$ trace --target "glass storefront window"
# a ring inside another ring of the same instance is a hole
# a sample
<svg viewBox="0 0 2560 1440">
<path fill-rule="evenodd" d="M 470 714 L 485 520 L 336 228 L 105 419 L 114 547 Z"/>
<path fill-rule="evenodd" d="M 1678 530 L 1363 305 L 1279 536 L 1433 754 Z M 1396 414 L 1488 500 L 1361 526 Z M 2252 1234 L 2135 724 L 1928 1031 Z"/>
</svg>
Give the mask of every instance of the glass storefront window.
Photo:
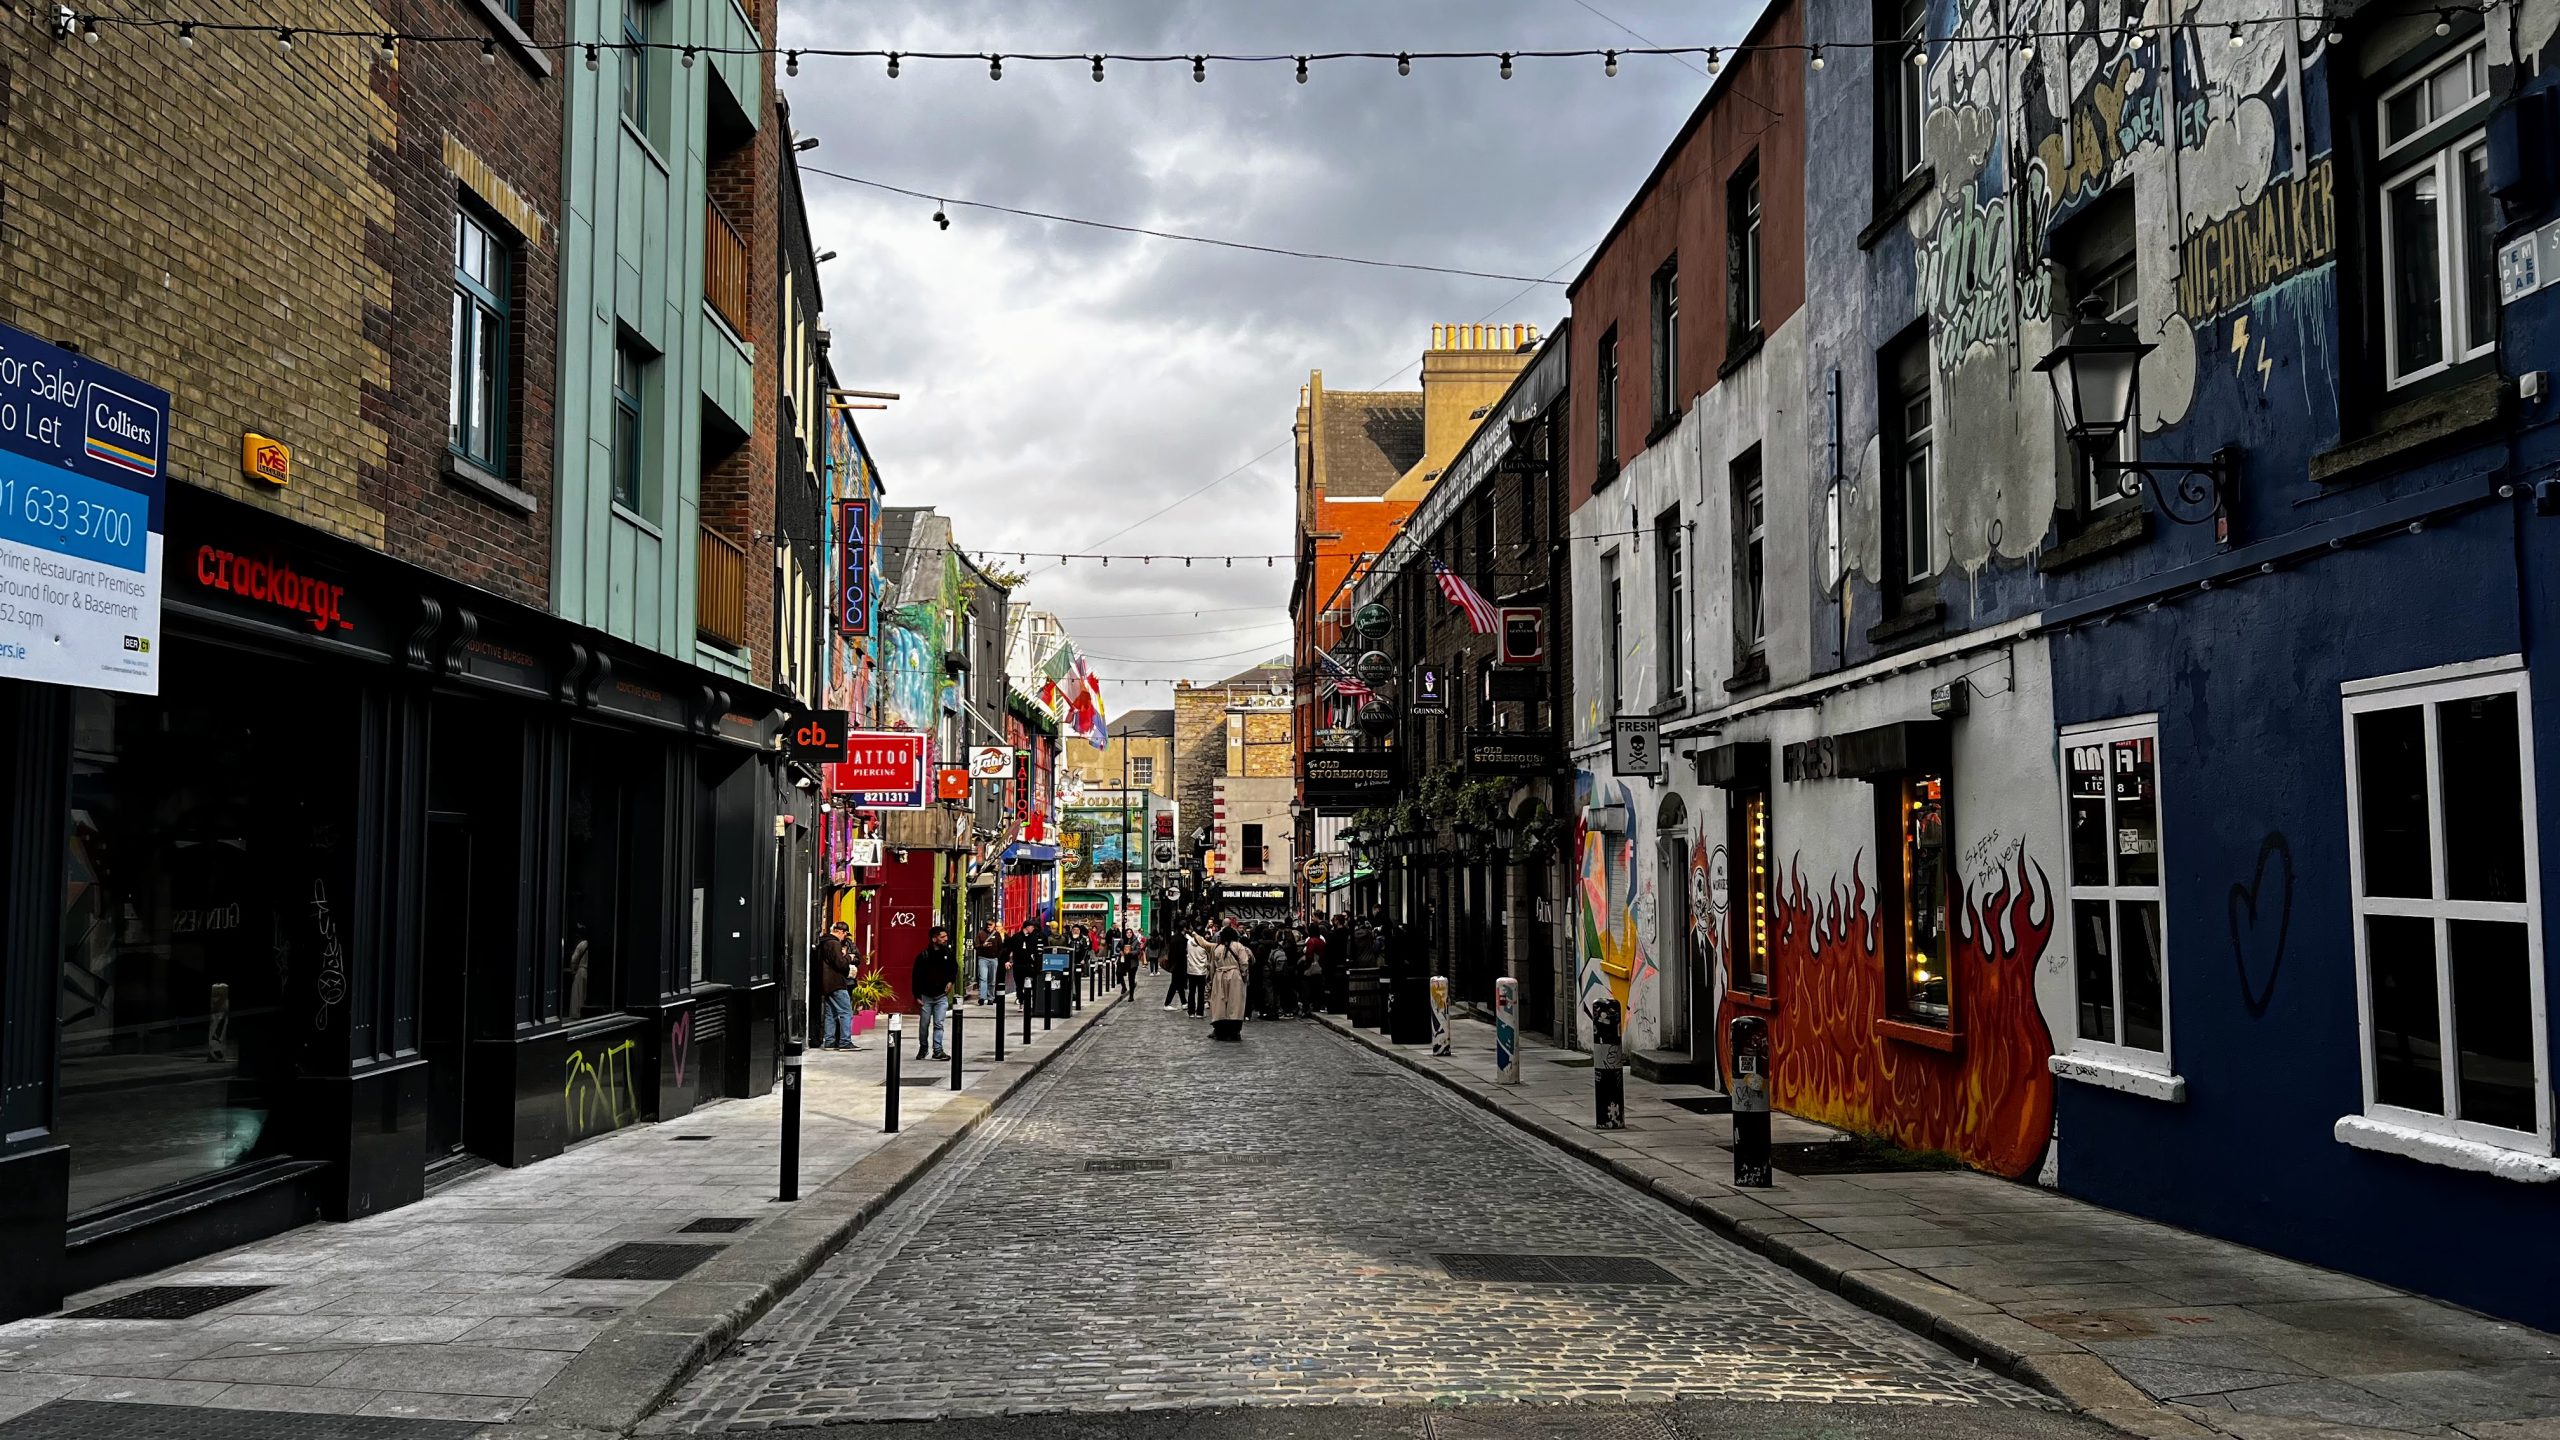
<svg viewBox="0 0 2560 1440">
<path fill-rule="evenodd" d="M 351 940 L 355 693 L 306 668 L 180 641 L 165 660 L 160 698 L 77 691 L 64 898 L 58 1134 L 71 1148 L 71 1208 L 75 1215 L 288 1151 L 293 1079 L 304 1060 L 343 1059 Z"/>
<path fill-rule="evenodd" d="M 1889 956 L 1889 1000 L 1897 1017 L 1945 1027 L 1951 1020 L 1950 956 L 1947 949 L 1948 893 L 1947 794 L 1944 776 L 1914 772 L 1881 787 L 1880 796 L 1889 807 L 1883 832 L 1900 867 L 1900 956 Z"/>
</svg>

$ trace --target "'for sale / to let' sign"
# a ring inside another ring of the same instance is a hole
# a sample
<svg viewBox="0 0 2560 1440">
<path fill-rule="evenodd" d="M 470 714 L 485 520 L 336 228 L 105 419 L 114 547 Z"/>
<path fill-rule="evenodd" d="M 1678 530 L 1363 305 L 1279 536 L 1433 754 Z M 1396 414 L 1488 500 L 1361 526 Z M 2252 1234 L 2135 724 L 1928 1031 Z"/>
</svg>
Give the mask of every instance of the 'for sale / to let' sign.
<svg viewBox="0 0 2560 1440">
<path fill-rule="evenodd" d="M 0 677 L 152 695 L 157 693 L 165 520 L 165 464 L 169 409 L 168 393 L 9 326 L 0 325 Z"/>
</svg>

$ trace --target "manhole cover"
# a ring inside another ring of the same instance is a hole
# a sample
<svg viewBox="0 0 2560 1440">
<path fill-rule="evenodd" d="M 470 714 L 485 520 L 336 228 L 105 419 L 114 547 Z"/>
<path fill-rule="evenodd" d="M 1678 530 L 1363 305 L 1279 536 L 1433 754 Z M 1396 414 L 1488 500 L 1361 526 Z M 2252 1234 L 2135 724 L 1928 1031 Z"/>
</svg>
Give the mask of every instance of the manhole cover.
<svg viewBox="0 0 2560 1440">
<path fill-rule="evenodd" d="M 264 1285 L 171 1285 L 149 1287 L 71 1312 L 64 1318 L 154 1320 L 190 1318 L 275 1287 Z"/>
<path fill-rule="evenodd" d="M 1172 1163 L 1167 1159 L 1110 1158 L 1087 1160 L 1085 1167 L 1086 1173 L 1121 1174 L 1168 1172 Z"/>
<path fill-rule="evenodd" d="M 723 1246 L 676 1243 L 629 1242 L 612 1248 L 565 1272 L 559 1278 L 594 1280 L 669 1280 L 680 1278 L 718 1253 Z"/>
<path fill-rule="evenodd" d="M 742 1231 L 756 1222 L 752 1218 L 740 1217 L 702 1217 L 694 1220 L 682 1227 L 677 1233 L 733 1233 Z"/>
<path fill-rule="evenodd" d="M 1687 1281 L 1651 1261 L 1635 1255 L 1519 1254 L 1470 1252 L 1437 1252 L 1433 1255 L 1452 1279 L 1517 1284 L 1595 1284 L 1684 1285 Z"/>
</svg>

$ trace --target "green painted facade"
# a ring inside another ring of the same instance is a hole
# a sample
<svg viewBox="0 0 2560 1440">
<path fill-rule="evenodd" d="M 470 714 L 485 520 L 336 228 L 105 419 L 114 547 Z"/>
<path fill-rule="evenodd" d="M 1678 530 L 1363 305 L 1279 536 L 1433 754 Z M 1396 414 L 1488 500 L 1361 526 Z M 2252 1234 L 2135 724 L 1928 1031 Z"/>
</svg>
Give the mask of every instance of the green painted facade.
<svg viewBox="0 0 2560 1440">
<path fill-rule="evenodd" d="M 708 405 L 742 434 L 753 429 L 753 350 L 712 315 L 703 294 L 710 135 L 751 132 L 762 109 L 756 58 L 705 53 L 691 64 L 667 51 L 599 51 L 594 70 L 575 52 L 567 64 L 557 437 L 555 609 L 563 616 L 681 660 L 746 674 L 744 662 L 696 641 L 697 528 Z M 612 45 L 623 37 L 627 9 L 655 42 L 752 49 L 763 42 L 731 0 L 570 0 L 568 35 Z M 637 359 L 640 429 L 638 504 L 627 507 L 616 498 L 617 350 L 627 345 Z M 636 66 L 645 93 L 639 125 L 624 113 L 625 66 Z"/>
</svg>

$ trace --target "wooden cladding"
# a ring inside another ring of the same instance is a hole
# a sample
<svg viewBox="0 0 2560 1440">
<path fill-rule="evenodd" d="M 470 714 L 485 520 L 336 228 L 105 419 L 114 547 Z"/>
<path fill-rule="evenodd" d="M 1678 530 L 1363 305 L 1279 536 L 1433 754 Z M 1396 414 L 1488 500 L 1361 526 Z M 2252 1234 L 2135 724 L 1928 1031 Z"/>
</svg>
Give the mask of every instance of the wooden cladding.
<svg viewBox="0 0 2560 1440">
<path fill-rule="evenodd" d="M 749 252 L 746 242 L 715 203 L 706 204 L 705 297 L 715 311 L 742 340 L 752 340 L 749 319 Z"/>
<path fill-rule="evenodd" d="M 703 638 L 734 648 L 743 648 L 746 638 L 746 553 L 739 544 L 708 528 L 698 529 L 697 604 L 697 630 Z"/>
</svg>

